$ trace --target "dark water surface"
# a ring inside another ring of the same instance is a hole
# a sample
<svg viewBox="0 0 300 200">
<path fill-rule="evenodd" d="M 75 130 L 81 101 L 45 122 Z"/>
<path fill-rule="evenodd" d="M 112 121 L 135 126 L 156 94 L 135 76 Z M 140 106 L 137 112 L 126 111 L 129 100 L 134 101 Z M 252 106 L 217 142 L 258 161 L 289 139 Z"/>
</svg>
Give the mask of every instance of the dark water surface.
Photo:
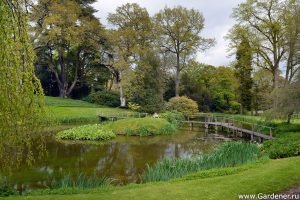
<svg viewBox="0 0 300 200">
<path fill-rule="evenodd" d="M 141 176 L 146 168 L 147 164 L 152 165 L 161 159 L 173 157 L 180 158 L 187 157 L 212 150 L 215 146 L 225 141 L 233 139 L 223 133 L 207 132 L 202 127 L 194 127 L 192 131 L 187 127 L 182 127 L 176 134 L 165 136 L 145 137 L 119 136 L 114 140 L 105 143 L 89 142 L 78 142 L 68 141 L 60 142 L 51 137 L 47 141 L 47 149 L 48 155 L 43 158 L 30 167 L 24 165 L 20 169 L 13 171 L 11 179 L 21 190 L 28 188 L 43 188 L 48 186 L 51 180 L 58 179 L 65 175 L 76 177 L 80 175 L 106 177 L 113 179 L 115 184 L 125 184 L 131 182 L 139 182 Z"/>
</svg>

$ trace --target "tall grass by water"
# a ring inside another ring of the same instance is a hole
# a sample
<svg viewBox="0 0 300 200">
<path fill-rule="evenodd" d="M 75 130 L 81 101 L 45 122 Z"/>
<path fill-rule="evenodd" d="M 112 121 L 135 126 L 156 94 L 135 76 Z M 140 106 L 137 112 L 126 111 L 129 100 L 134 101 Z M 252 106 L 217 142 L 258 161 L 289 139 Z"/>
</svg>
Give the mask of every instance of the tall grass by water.
<svg viewBox="0 0 300 200">
<path fill-rule="evenodd" d="M 175 178 L 181 177 L 189 173 L 215 168 L 235 167 L 256 160 L 258 156 L 259 150 L 258 146 L 254 144 L 249 143 L 237 142 L 229 142 L 221 145 L 214 151 L 210 153 L 199 155 L 191 158 L 177 159 L 165 159 L 159 162 L 153 166 L 148 166 L 143 176 L 143 182 L 165 181 L 170 179 Z"/>
<path fill-rule="evenodd" d="M 75 178 L 73 178 L 69 175 L 66 175 L 61 178 L 62 179 L 54 180 L 52 181 L 50 186 L 52 189 L 71 188 L 77 188 L 81 189 L 92 188 L 101 187 L 109 185 L 111 182 L 108 178 L 104 177 L 89 177 L 85 175 L 81 174 Z"/>
</svg>

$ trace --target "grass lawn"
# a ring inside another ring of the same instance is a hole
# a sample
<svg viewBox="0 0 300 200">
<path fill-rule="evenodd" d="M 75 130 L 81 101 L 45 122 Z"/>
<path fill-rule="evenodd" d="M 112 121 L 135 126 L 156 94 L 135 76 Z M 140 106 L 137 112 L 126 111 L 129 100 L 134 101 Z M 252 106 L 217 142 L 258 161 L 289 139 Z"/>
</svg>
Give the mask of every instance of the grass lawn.
<svg viewBox="0 0 300 200">
<path fill-rule="evenodd" d="M 56 97 L 46 97 L 46 108 L 49 114 L 52 119 L 62 123 L 83 122 L 98 122 L 99 120 L 97 116 L 97 114 L 101 112 L 120 113 L 132 113 L 132 111 L 123 109 L 117 108 L 104 107 L 99 105 L 93 104 L 83 101 L 80 100 L 64 99 Z"/>
<path fill-rule="evenodd" d="M 81 194 L 65 195 L 53 195 L 31 196 L 23 197 L 26 199 L 44 199 L 42 200 L 53 199 L 103 199 L 107 200 L 114 199 L 123 200 L 132 199 L 160 199 L 173 200 L 177 199 L 214 200 L 227 200 L 238 199 L 238 194 L 253 194 L 264 193 L 269 194 L 274 192 L 277 193 L 300 184 L 300 172 L 299 168 L 300 164 L 300 157 L 295 157 L 291 158 L 275 160 L 270 160 L 264 163 L 232 175 L 212 177 L 210 178 L 197 178 L 192 180 L 188 180 L 184 178 L 174 181 L 163 182 L 138 185 L 130 185 L 122 187 L 98 189 L 99 190 L 91 190 Z M 7 199 L 22 199 L 19 197 L 11 197 Z"/>
</svg>

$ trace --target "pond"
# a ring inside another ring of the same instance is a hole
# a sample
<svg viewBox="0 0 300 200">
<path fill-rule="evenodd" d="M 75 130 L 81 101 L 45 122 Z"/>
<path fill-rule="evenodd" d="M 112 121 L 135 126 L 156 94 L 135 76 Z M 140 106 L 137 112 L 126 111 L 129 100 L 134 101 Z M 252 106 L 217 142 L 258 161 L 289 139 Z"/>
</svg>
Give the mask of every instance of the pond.
<svg viewBox="0 0 300 200">
<path fill-rule="evenodd" d="M 112 179 L 114 183 L 119 185 L 134 182 L 140 182 L 140 178 L 146 168 L 147 164 L 152 165 L 161 159 L 174 157 L 179 158 L 187 157 L 212 150 L 217 145 L 225 141 L 234 139 L 224 133 L 210 132 L 201 127 L 194 127 L 192 131 L 187 127 L 183 127 L 175 134 L 166 136 L 144 137 L 133 137 L 119 136 L 114 140 L 105 143 L 89 142 L 79 142 L 67 141 L 61 142 L 57 141 L 52 137 L 48 138 L 46 146 L 48 155 L 36 162 L 30 167 L 23 165 L 20 169 L 13 171 L 11 179 L 13 183 L 15 183 L 19 190 L 23 190 L 31 188 L 45 188 L 49 184 L 51 180 L 60 178 L 67 175 L 74 177 L 81 175 L 102 177 L 104 176 Z"/>
</svg>

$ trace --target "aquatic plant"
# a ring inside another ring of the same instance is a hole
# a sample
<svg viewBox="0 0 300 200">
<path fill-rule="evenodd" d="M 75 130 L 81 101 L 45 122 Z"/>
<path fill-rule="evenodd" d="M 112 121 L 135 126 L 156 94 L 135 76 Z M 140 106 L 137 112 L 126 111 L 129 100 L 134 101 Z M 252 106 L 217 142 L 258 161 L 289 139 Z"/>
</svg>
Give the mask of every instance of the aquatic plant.
<svg viewBox="0 0 300 200">
<path fill-rule="evenodd" d="M 225 143 L 220 146 L 214 151 L 210 153 L 204 154 L 189 158 L 164 159 L 153 166 L 148 165 L 146 170 L 143 176 L 143 181 L 146 182 L 159 181 L 163 181 L 168 180 L 174 178 L 181 177 L 189 173 L 204 170 L 216 168 L 234 167 L 256 160 L 259 152 L 259 148 L 255 144 L 238 142 L 228 142 L 230 143 Z"/>
<path fill-rule="evenodd" d="M 56 138 L 60 139 L 79 140 L 108 140 L 112 139 L 116 137 L 116 134 L 112 131 L 108 129 L 104 128 L 104 126 L 103 125 L 95 124 L 93 125 L 85 125 L 77 127 L 63 131 L 59 132 L 56 136 Z"/>
<path fill-rule="evenodd" d="M 81 174 L 75 178 L 72 178 L 71 175 L 67 174 L 69 175 L 64 175 L 61 179 L 55 180 L 52 181 L 50 187 L 52 189 L 71 188 L 76 188 L 80 189 L 93 188 L 107 186 L 111 183 L 111 180 L 105 177 L 100 177 L 92 176 L 94 177 L 89 177 L 86 175 Z"/>
</svg>

